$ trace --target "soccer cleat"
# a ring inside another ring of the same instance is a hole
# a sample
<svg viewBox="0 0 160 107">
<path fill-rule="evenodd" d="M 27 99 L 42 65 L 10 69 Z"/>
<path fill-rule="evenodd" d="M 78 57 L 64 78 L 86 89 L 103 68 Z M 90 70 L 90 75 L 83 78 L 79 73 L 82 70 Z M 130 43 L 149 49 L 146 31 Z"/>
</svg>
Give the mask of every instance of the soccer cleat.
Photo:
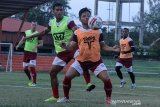
<svg viewBox="0 0 160 107">
<path fill-rule="evenodd" d="M 35 83 L 28 83 L 28 86 L 33 87 L 37 86 L 36 85 Z"/>
<path fill-rule="evenodd" d="M 136 88 L 136 84 L 132 84 L 131 86 L 131 90 L 135 90 Z"/>
<path fill-rule="evenodd" d="M 111 104 L 111 100 L 108 96 L 106 99 L 106 104 Z"/>
<path fill-rule="evenodd" d="M 58 98 L 52 97 L 49 98 L 43 101 L 48 102 L 57 102 Z"/>
<path fill-rule="evenodd" d="M 28 82 L 28 86 L 29 86 L 33 83 L 32 82 L 33 81 Z"/>
<path fill-rule="evenodd" d="M 106 104 L 111 105 L 116 105 L 116 102 L 112 101 L 110 97 L 107 97 L 106 100 Z"/>
<path fill-rule="evenodd" d="M 88 83 L 87 86 L 86 91 L 92 91 L 96 86 L 94 84 Z"/>
<path fill-rule="evenodd" d="M 120 88 L 123 88 L 126 83 L 125 81 L 121 81 L 120 84 Z"/>
<path fill-rule="evenodd" d="M 57 100 L 58 103 L 66 103 L 71 101 L 67 98 L 65 97 L 64 97 L 62 98 Z"/>
</svg>

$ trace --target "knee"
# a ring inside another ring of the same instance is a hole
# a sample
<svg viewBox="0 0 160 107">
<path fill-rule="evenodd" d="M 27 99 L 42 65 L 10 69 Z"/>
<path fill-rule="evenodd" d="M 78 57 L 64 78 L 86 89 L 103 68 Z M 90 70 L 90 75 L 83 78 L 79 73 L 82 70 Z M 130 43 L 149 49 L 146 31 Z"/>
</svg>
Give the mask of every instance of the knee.
<svg viewBox="0 0 160 107">
<path fill-rule="evenodd" d="M 132 75 L 134 73 L 129 71 L 128 70 L 128 74 Z"/>
<path fill-rule="evenodd" d="M 56 77 L 57 76 L 57 72 L 53 70 L 51 70 L 50 75 L 52 77 Z"/>
<path fill-rule="evenodd" d="M 26 66 L 23 68 L 25 72 L 26 71 L 28 70 L 28 66 Z"/>
<path fill-rule="evenodd" d="M 66 76 L 65 77 L 63 81 L 64 86 L 65 85 L 69 85 L 71 82 L 71 78 Z"/>
</svg>

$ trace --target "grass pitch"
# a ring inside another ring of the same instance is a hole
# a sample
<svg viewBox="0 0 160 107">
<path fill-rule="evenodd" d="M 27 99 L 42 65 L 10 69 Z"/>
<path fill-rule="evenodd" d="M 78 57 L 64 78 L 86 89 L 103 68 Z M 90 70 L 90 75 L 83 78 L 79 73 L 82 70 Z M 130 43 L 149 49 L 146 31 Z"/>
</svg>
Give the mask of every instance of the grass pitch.
<svg viewBox="0 0 160 107">
<path fill-rule="evenodd" d="M 28 82 L 26 77 L 24 73 L 22 72 L 14 72 L 10 73 L 0 72 L 0 107 L 105 107 L 110 106 L 105 104 L 105 93 L 103 89 L 103 85 L 101 81 L 93 75 L 91 78 L 92 83 L 96 85 L 96 88 L 91 92 L 86 92 L 85 89 L 86 87 L 83 76 L 76 78 L 72 81 L 72 87 L 70 93 L 70 97 L 71 103 L 62 103 L 44 102 L 45 99 L 51 97 L 50 77 L 48 73 L 38 73 L 38 83 L 36 87 L 28 87 L 27 84 Z M 160 87 L 160 66 L 159 68 L 160 62 L 158 61 L 134 61 L 134 66 L 136 78 L 137 89 L 133 91 L 130 90 L 130 86 L 131 84 L 130 79 L 128 74 L 124 74 L 124 78 L 127 82 L 127 83 L 124 88 L 120 88 L 119 85 L 119 80 L 117 76 L 114 72 L 111 72 L 110 75 L 112 81 L 113 87 L 112 100 L 118 103 L 115 105 L 118 107 L 134 107 L 138 106 L 145 107 L 159 107 L 160 105 L 160 91 L 159 93 Z M 63 73 L 59 73 L 58 76 L 60 85 L 59 88 L 60 97 L 63 97 L 62 83 L 64 75 Z M 107 61 L 105 62 L 108 68 L 113 70 L 113 67 L 115 63 L 114 61 Z M 126 71 L 125 72 L 123 68 L 123 73 L 127 72 Z M 141 73 L 136 73 L 136 72 L 140 72 Z"/>
</svg>

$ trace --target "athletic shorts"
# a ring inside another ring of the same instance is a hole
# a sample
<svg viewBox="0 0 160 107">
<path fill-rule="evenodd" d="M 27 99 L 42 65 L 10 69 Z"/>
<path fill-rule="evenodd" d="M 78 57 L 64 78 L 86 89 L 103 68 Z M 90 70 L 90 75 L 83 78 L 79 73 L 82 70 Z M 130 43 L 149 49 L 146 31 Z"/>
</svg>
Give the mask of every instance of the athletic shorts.
<svg viewBox="0 0 160 107">
<path fill-rule="evenodd" d="M 54 59 L 52 63 L 52 65 L 55 65 L 64 66 L 70 61 L 73 59 L 74 59 L 75 53 L 77 54 L 76 51 L 77 50 L 71 52 L 67 51 L 63 51 L 58 53 Z"/>
<path fill-rule="evenodd" d="M 37 53 L 33 52 L 24 51 L 26 52 L 24 52 L 23 61 L 23 67 L 30 65 L 28 64 L 36 66 L 36 61 Z"/>
<path fill-rule="evenodd" d="M 105 70 L 107 71 L 107 69 L 105 65 L 104 64 L 101 59 L 99 61 L 95 62 L 88 61 L 82 62 L 75 60 L 73 64 L 70 66 L 76 69 L 80 74 L 80 75 L 84 74 L 82 73 L 86 71 L 87 73 L 89 69 L 91 71 L 95 74 L 96 77 L 100 72 L 101 72 Z"/>
<path fill-rule="evenodd" d="M 127 58 L 125 59 L 119 58 L 116 63 L 116 66 L 126 66 L 124 67 L 128 68 L 132 66 L 132 58 Z"/>
</svg>

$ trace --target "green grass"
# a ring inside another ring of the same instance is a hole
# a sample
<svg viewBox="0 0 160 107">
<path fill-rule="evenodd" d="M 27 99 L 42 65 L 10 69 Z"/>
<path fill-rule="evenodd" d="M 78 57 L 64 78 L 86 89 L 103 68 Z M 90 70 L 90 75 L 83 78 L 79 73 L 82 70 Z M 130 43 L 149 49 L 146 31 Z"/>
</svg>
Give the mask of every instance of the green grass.
<svg viewBox="0 0 160 107">
<path fill-rule="evenodd" d="M 103 90 L 103 85 L 101 81 L 94 76 L 91 77 L 92 81 L 96 86 L 96 88 L 91 92 L 86 92 L 85 90 L 86 86 L 84 80 L 84 78 L 82 77 L 75 78 L 72 82 L 72 87 L 70 93 L 70 97 L 71 103 L 62 103 L 44 102 L 45 99 L 51 96 L 50 78 L 48 73 L 38 73 L 38 86 L 33 88 L 27 86 L 27 79 L 24 73 L 20 72 L 7 73 L 1 72 L 0 73 L 0 107 L 104 107 L 109 106 L 104 103 L 105 99 L 105 94 Z M 159 93 L 160 88 L 160 69 L 159 65 L 160 62 L 156 61 L 134 61 L 134 65 L 135 71 L 140 70 L 137 72 L 143 72 L 141 73 L 149 72 L 153 73 L 153 68 L 155 73 L 159 73 L 159 74 L 154 75 L 150 75 L 136 74 L 136 79 L 137 89 L 133 91 L 130 90 L 130 87 L 131 83 L 128 74 L 125 74 L 124 77 L 127 82 L 126 86 L 123 88 L 119 88 L 119 80 L 115 73 L 111 73 L 110 76 L 112 80 L 113 86 L 113 90 L 112 99 L 115 101 L 140 101 L 141 103 L 142 104 L 138 106 L 145 107 L 159 107 L 160 105 L 160 91 Z M 63 96 L 62 83 L 64 75 L 63 73 L 59 73 L 58 75 L 60 86 L 59 85 L 60 92 L 59 90 L 61 98 Z M 136 107 L 136 105 L 132 105 L 130 102 L 126 103 L 119 102 L 116 106 L 119 107 L 129 107 L 134 106 Z M 115 62 L 110 60 L 108 60 L 105 62 L 107 66 L 114 67 Z M 123 69 L 123 72 L 126 72 L 125 69 Z M 148 69 L 145 68 L 148 67 Z"/>
</svg>

